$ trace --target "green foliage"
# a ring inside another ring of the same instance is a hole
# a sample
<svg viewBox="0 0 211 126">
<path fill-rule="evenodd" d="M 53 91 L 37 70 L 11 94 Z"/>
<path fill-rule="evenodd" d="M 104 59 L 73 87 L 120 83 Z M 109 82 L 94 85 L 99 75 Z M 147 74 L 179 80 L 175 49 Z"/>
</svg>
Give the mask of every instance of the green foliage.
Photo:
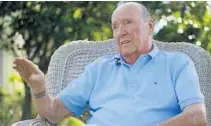
<svg viewBox="0 0 211 126">
<path fill-rule="evenodd" d="M 181 2 L 170 2 L 167 4 L 163 4 L 161 12 L 156 10 L 160 10 L 160 7 L 155 9 L 154 7 L 153 10 L 155 10 L 156 14 L 161 16 L 161 19 L 158 19 L 157 22 L 159 21 L 161 22 L 162 21 L 164 25 L 166 23 L 163 28 L 162 27 L 156 35 L 155 33 L 155 39 L 166 41 L 181 42 L 179 41 L 189 42 L 195 44 L 196 44 L 207 50 L 211 53 L 211 47 L 210 49 L 209 45 L 211 42 L 210 36 L 211 32 L 210 27 L 211 29 L 211 13 L 210 8 L 207 4 L 207 2 L 203 2 L 199 1 L 195 2 L 183 2 L 179 1 Z"/>
<path fill-rule="evenodd" d="M 23 88 L 23 84 L 20 77 L 16 74 L 12 74 L 10 78 L 9 77 L 10 83 L 9 85 L 4 85 L 0 87 L 0 126 L 8 126 L 15 122 L 19 121 L 21 118 L 21 105 L 23 101 L 24 92 Z M 11 88 L 8 88 L 9 87 Z"/>
</svg>

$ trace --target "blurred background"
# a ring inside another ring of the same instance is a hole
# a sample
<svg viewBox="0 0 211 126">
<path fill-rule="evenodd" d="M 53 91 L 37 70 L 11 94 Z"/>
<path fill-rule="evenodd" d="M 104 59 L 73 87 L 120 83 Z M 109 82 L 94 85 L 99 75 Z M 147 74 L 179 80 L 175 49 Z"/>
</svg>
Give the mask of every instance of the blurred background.
<svg viewBox="0 0 211 126">
<path fill-rule="evenodd" d="M 86 39 L 91 40 L 104 40 L 112 38 L 112 34 L 110 17 L 118 2 L 95 2 L 91 1 L 87 2 L 32 2 L 10 2 L 12 1 L 4 2 L 0 1 L 0 126 L 8 126 L 15 122 L 36 117 L 36 112 L 33 106 L 29 88 L 26 83 L 25 84 L 13 69 L 12 71 L 12 62 L 15 57 L 26 57 L 36 63 L 45 74 L 46 74 L 50 58 L 56 49 L 60 46 L 75 40 L 82 40 Z M 151 1 L 149 2 L 142 2 L 149 10 L 155 22 L 155 26 L 154 39 L 169 42 L 188 42 L 200 46 L 211 53 L 211 2 L 183 2 L 185 1 L 177 2 L 160 1 L 156 2 Z M 65 125 L 69 123 L 63 121 L 60 125 Z"/>
</svg>

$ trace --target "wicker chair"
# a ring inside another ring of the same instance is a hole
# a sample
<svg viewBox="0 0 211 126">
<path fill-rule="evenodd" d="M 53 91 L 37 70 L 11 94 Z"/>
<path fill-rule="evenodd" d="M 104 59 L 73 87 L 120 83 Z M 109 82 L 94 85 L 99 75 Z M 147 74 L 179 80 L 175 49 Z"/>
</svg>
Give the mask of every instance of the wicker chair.
<svg viewBox="0 0 211 126">
<path fill-rule="evenodd" d="M 105 55 L 111 55 L 117 53 L 114 40 L 112 38 L 111 40 L 101 41 L 103 42 L 85 41 L 75 41 L 68 44 L 62 46 L 57 50 L 56 50 L 51 59 L 47 74 L 46 83 L 47 90 L 50 95 L 55 96 L 64 88 L 67 86 L 67 83 L 77 78 L 78 75 L 84 71 L 84 67 L 88 64 L 92 62 L 99 57 Z M 195 45 L 188 43 L 181 42 L 177 43 L 173 43 L 162 42 L 154 40 L 154 41 L 160 50 L 171 51 L 178 51 L 187 54 L 194 63 L 196 67 L 199 77 L 201 89 L 205 97 L 207 116 L 208 126 L 211 126 L 211 58 L 208 52 L 201 48 Z M 48 122 L 43 120 L 39 118 L 29 120 L 21 121 L 12 125 L 15 126 L 54 126 Z"/>
</svg>

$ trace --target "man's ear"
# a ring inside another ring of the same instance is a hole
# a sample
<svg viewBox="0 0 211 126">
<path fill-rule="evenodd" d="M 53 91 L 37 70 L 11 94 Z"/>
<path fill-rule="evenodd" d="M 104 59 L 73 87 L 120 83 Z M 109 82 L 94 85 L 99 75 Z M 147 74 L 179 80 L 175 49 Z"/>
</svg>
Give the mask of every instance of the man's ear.
<svg viewBox="0 0 211 126">
<path fill-rule="evenodd" d="M 147 34 L 152 35 L 154 31 L 154 23 L 153 19 L 150 19 L 148 23 L 149 33 Z"/>
</svg>

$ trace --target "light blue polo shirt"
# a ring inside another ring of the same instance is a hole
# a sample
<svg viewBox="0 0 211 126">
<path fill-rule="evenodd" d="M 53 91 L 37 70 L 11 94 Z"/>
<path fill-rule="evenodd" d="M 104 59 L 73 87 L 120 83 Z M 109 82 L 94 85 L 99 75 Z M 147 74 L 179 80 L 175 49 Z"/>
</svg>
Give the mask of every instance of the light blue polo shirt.
<svg viewBox="0 0 211 126">
<path fill-rule="evenodd" d="M 79 78 L 73 81 L 60 93 L 58 97 L 67 108 L 76 115 L 79 117 L 88 105 L 90 109 L 91 116 L 87 122 L 89 124 L 96 124 L 100 126 L 129 126 L 133 125 L 138 126 L 152 126 L 153 124 L 167 120 L 179 114 L 187 106 L 196 103 L 204 103 L 204 98 L 200 90 L 198 77 L 193 62 L 184 54 L 176 52 L 170 52 L 160 51 L 154 43 L 152 51 L 147 54 L 141 55 L 136 62 L 132 65 L 127 64 L 119 54 L 112 56 L 104 56 L 95 61 L 87 66 L 84 72 L 79 77 Z M 117 63 L 116 59 L 121 59 Z"/>
</svg>

